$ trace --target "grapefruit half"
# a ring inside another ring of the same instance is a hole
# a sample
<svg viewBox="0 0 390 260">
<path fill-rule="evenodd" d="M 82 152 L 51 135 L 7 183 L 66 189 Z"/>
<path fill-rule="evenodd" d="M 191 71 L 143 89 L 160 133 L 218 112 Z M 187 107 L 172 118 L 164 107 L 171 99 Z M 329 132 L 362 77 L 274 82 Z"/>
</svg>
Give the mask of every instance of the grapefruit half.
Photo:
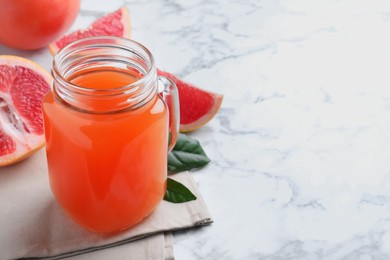
<svg viewBox="0 0 390 260">
<path fill-rule="evenodd" d="M 170 73 L 164 71 L 158 70 L 158 75 L 164 76 L 170 79 L 176 83 L 178 90 L 179 94 L 180 110 L 180 132 L 188 132 L 193 131 L 198 129 L 204 125 L 212 119 L 216 114 L 221 106 L 223 98 L 223 95 L 204 90 L 199 88 L 194 85 L 183 80 Z"/>
<path fill-rule="evenodd" d="M 51 75 L 37 64 L 29 60 L 14 56 L 0 56 L 0 166 L 10 165 L 19 161 L 27 157 L 45 145 L 42 109 L 42 102 L 45 95 L 50 89 Z"/>
<path fill-rule="evenodd" d="M 49 45 L 50 52 L 54 55 L 61 49 L 70 43 L 76 40 L 94 36 L 115 36 L 127 38 L 130 38 L 130 17 L 128 11 L 125 7 L 121 7 L 121 8 L 114 12 L 106 15 L 100 18 L 90 25 L 87 29 L 75 31 L 60 38 L 60 39 Z"/>
</svg>

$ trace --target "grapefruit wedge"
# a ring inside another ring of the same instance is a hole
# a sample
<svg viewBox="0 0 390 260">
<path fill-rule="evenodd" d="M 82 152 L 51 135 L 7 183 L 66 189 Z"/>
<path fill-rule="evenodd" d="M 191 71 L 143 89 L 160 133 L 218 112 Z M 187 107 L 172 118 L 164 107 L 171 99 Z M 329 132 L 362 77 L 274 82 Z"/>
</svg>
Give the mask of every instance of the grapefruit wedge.
<svg viewBox="0 0 390 260">
<path fill-rule="evenodd" d="M 168 78 L 175 82 L 178 89 L 179 94 L 180 110 L 180 132 L 188 132 L 193 131 L 198 129 L 210 121 L 216 114 L 221 106 L 223 98 L 223 95 L 207 91 L 199 88 L 194 85 L 183 80 L 170 73 L 164 71 L 158 70 L 158 75 L 167 77 Z"/>
<path fill-rule="evenodd" d="M 50 89 L 51 75 L 37 64 L 26 59 L 14 56 L 0 56 L 0 166 L 10 165 L 19 161 L 27 157 L 45 145 L 42 109 L 41 105 L 44 97 Z"/>
<path fill-rule="evenodd" d="M 130 17 L 128 11 L 125 7 L 121 7 L 121 8 L 114 12 L 106 15 L 100 18 L 90 25 L 87 29 L 81 30 L 76 31 L 69 34 L 65 35 L 55 42 L 49 45 L 50 52 L 54 55 L 61 49 L 70 43 L 76 40 L 94 36 L 115 36 L 127 38 L 130 38 Z"/>
</svg>

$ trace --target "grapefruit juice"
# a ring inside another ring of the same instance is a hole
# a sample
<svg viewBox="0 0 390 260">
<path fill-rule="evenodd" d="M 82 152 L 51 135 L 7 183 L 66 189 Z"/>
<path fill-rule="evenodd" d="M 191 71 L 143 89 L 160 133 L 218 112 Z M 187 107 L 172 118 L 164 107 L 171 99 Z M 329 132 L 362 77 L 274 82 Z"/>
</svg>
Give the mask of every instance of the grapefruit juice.
<svg viewBox="0 0 390 260">
<path fill-rule="evenodd" d="M 75 107 L 59 102 L 55 93 L 49 93 L 45 98 L 43 105 L 48 165 L 50 182 L 53 193 L 60 204 L 76 222 L 92 230 L 100 232 L 108 232 L 123 229 L 134 225 L 150 214 L 165 194 L 167 171 L 168 128 L 168 113 L 166 105 L 157 94 L 153 95 L 145 105 L 123 109 L 119 112 L 98 113 L 84 112 L 85 107 L 89 111 L 94 111 L 117 105 L 119 99 L 115 98 L 110 99 L 110 94 L 103 102 L 93 99 L 81 100 L 84 109 L 78 109 L 77 102 Z M 72 75 L 67 81 L 76 86 L 101 93 L 130 86 L 142 78 L 142 74 L 134 70 L 125 70 L 102 68 Z M 125 96 L 120 102 L 127 102 Z"/>
</svg>

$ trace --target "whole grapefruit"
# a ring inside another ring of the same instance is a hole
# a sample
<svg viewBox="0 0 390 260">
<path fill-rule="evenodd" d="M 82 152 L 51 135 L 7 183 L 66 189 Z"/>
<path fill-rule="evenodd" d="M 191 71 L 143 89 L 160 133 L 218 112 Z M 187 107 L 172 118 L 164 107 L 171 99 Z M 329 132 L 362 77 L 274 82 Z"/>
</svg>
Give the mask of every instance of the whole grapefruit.
<svg viewBox="0 0 390 260">
<path fill-rule="evenodd" d="M 80 0 L 0 0 L 0 43 L 16 49 L 29 50 L 41 48 L 46 46 L 61 36 L 73 23 L 78 13 L 80 5 Z"/>
</svg>

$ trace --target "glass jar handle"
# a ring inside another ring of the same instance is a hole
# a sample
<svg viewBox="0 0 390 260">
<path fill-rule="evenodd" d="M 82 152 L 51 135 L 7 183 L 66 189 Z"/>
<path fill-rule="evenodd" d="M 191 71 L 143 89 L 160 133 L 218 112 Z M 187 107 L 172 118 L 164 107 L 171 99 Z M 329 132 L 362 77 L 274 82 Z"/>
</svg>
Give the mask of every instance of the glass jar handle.
<svg viewBox="0 0 390 260">
<path fill-rule="evenodd" d="M 177 138 L 179 130 L 180 124 L 180 114 L 179 101 L 178 90 L 175 83 L 171 80 L 164 76 L 159 76 L 158 79 L 159 82 L 158 87 L 158 92 L 168 107 L 169 113 L 169 135 L 168 148 L 168 152 L 172 150 L 175 145 Z"/>
</svg>

